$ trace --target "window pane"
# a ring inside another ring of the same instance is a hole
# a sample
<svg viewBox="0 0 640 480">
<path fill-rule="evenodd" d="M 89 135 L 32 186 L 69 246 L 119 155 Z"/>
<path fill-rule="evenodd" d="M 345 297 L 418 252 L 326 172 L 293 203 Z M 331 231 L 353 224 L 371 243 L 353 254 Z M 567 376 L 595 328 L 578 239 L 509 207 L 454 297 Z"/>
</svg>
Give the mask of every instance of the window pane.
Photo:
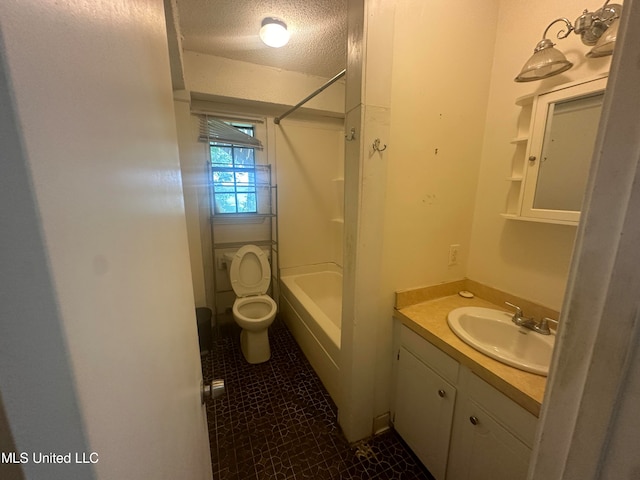
<svg viewBox="0 0 640 480">
<path fill-rule="evenodd" d="M 237 193 L 237 200 L 238 212 L 243 213 L 254 213 L 257 211 L 256 206 L 256 195 L 252 193 L 246 193 L 248 194 L 241 193 Z"/>
<path fill-rule="evenodd" d="M 233 167 L 233 147 L 210 146 L 211 156 L 211 160 L 213 164 L 220 166 L 226 166 Z"/>
<path fill-rule="evenodd" d="M 253 129 L 253 127 L 240 127 L 236 125 L 234 125 L 235 128 L 249 136 L 254 136 Z"/>
<path fill-rule="evenodd" d="M 235 178 L 236 184 L 243 186 L 249 186 L 247 185 L 255 186 L 255 175 L 253 171 L 237 171 L 235 174 Z"/>
<path fill-rule="evenodd" d="M 254 156 L 254 149 L 248 148 L 234 148 L 234 161 L 236 167 L 253 167 L 255 163 Z"/>
<path fill-rule="evenodd" d="M 234 172 L 232 171 L 214 171 L 213 174 L 213 179 L 214 183 L 224 183 L 222 182 L 234 184 Z"/>
<path fill-rule="evenodd" d="M 215 213 L 237 213 L 236 204 L 236 195 L 233 193 L 225 193 L 221 194 L 215 193 Z"/>
</svg>

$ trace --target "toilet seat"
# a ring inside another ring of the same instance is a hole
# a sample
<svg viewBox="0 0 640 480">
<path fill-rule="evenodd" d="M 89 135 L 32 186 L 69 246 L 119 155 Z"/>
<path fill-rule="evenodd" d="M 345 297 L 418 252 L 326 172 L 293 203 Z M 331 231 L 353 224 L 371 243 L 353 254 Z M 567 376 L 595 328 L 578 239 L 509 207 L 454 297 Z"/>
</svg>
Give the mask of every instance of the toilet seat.
<svg viewBox="0 0 640 480">
<path fill-rule="evenodd" d="M 267 256 L 262 249 L 254 245 L 245 245 L 237 251 L 231 263 L 229 274 L 233 290 L 238 297 L 244 297 L 265 294 L 269 288 L 271 272 Z"/>
</svg>

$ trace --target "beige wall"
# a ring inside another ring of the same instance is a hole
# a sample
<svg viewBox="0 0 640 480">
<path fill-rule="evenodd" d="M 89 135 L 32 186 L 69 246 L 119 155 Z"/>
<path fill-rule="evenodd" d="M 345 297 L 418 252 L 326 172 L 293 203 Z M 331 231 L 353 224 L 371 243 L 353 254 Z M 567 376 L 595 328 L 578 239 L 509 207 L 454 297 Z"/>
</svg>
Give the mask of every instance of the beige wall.
<svg viewBox="0 0 640 480">
<path fill-rule="evenodd" d="M 491 78 L 491 87 L 480 170 L 467 272 L 469 278 L 557 310 L 562 304 L 576 229 L 571 226 L 531 223 L 506 220 L 499 215 L 505 208 L 509 183 L 506 179 L 509 175 L 516 147 L 509 142 L 516 136 L 520 108 L 513 103 L 517 97 L 530 93 L 541 92 L 561 83 L 593 77 L 608 70 L 611 57 L 587 59 L 583 56 L 588 50 L 574 33 L 566 39 L 557 41 L 557 46 L 575 66 L 563 74 L 539 82 L 517 83 L 512 81 L 531 54 L 535 45 L 541 38 L 545 27 L 555 18 L 566 16 L 572 20 L 585 8 L 598 9 L 602 2 L 592 0 L 567 7 L 551 0 L 537 1 L 535 10 L 527 0 L 501 0 Z M 554 35 L 559 30 L 551 28 L 549 35 Z"/>
<path fill-rule="evenodd" d="M 389 406 L 390 390 L 382 380 L 390 377 L 391 359 L 391 315 L 395 290 L 435 284 L 465 277 L 468 254 L 471 243 L 471 230 L 489 88 L 497 13 L 497 1 L 425 2 L 414 0 L 396 3 L 391 98 L 391 116 L 386 185 L 384 241 L 380 293 L 384 300 L 386 321 L 380 326 L 377 338 L 379 352 L 375 414 L 382 414 Z M 452 243 L 460 245 L 458 265 L 448 266 L 449 247 Z"/>
<path fill-rule="evenodd" d="M 387 183 L 385 250 L 386 270 L 390 273 L 387 285 L 395 290 L 459 279 L 465 277 L 485 121 L 497 14 L 497 2 L 413 2 L 398 2 L 394 48 L 390 155 Z M 447 265 L 450 244 L 460 244 L 458 266 Z"/>
</svg>

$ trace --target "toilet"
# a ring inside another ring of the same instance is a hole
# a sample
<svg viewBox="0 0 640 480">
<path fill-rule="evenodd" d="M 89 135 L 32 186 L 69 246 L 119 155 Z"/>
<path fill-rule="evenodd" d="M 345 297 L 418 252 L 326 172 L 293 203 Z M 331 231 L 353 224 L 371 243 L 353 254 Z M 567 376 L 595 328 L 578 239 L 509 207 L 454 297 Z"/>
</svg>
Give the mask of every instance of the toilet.
<svg viewBox="0 0 640 480">
<path fill-rule="evenodd" d="M 228 272 L 232 287 L 237 297 L 233 305 L 232 311 L 235 322 L 242 328 L 241 335 L 241 350 L 246 360 L 252 364 L 262 363 L 268 361 L 271 355 L 268 335 L 268 328 L 272 323 L 276 314 L 277 306 L 274 300 L 266 293 L 269 287 L 271 278 L 271 271 L 267 256 L 262 249 L 254 245 L 245 245 L 233 254 L 226 254 Z"/>
</svg>

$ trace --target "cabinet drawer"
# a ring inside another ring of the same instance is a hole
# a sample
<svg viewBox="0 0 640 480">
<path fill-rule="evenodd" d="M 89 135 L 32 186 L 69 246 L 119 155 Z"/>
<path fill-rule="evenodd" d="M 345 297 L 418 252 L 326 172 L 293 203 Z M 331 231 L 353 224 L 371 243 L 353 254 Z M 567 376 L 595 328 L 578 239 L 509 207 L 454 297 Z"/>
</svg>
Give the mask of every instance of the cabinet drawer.
<svg viewBox="0 0 640 480">
<path fill-rule="evenodd" d="M 426 364 L 446 380 L 453 384 L 457 382 L 459 367 L 459 363 L 455 360 L 424 339 L 404 325 L 402 325 L 400 335 L 401 345 Z"/>
</svg>

